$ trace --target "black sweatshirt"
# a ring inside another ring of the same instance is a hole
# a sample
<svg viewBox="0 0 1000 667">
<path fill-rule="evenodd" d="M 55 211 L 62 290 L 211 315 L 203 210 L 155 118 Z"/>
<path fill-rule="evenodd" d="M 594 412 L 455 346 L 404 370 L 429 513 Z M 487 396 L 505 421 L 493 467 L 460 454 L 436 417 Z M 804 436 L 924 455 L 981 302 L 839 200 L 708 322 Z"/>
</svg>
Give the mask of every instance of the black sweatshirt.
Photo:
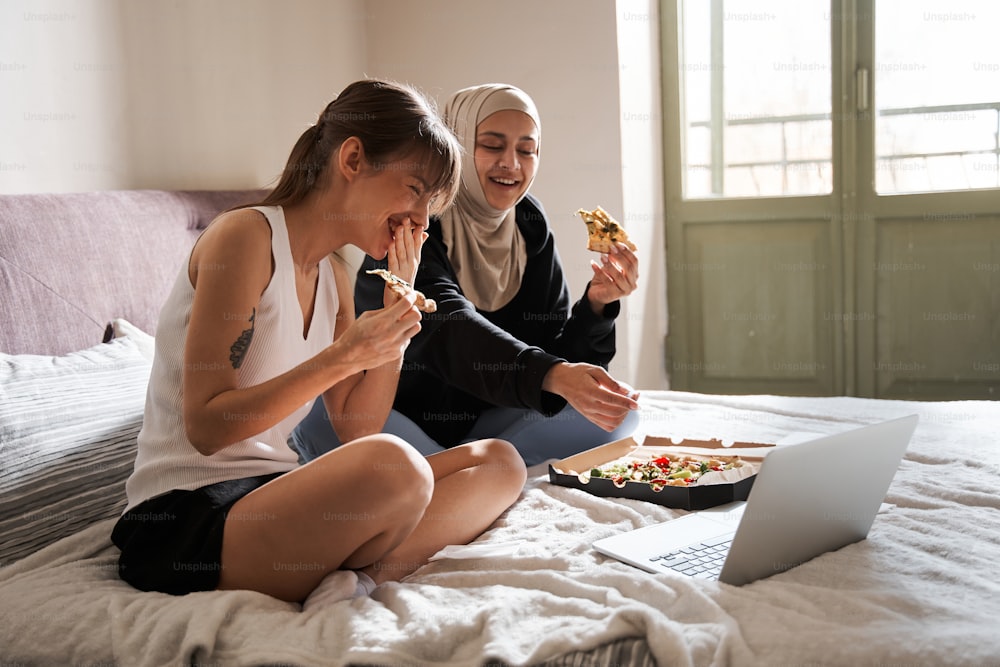
<svg viewBox="0 0 1000 667">
<path fill-rule="evenodd" d="M 617 301 L 606 306 L 602 317 L 594 314 L 585 294 L 570 308 L 569 292 L 553 237 L 540 203 L 528 194 L 516 207 L 516 223 L 524 238 L 527 257 L 520 290 L 508 304 L 494 312 L 478 311 L 462 292 L 450 262 L 438 222 L 432 219 L 414 286 L 437 303 L 437 312 L 423 315 L 421 330 L 407 347 L 394 408 L 410 418 L 443 447 L 458 445 L 484 410 L 495 406 L 533 409 L 549 417 L 566 406 L 563 397 L 541 390 L 545 373 L 558 361 L 585 362 L 606 367 L 615 354 L 614 320 L 621 308 Z M 364 272 L 374 268 L 385 268 L 385 263 L 366 257 L 357 277 L 355 300 L 357 313 L 382 307 L 384 281 Z"/>
</svg>

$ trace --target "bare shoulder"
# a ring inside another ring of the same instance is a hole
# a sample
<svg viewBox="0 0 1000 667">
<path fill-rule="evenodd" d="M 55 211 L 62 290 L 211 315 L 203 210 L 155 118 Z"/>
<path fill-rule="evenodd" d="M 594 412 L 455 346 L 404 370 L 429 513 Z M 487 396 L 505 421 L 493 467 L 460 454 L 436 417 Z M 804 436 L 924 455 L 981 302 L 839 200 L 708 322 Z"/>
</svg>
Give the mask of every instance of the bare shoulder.
<svg viewBox="0 0 1000 667">
<path fill-rule="evenodd" d="M 210 240 L 214 242 L 241 242 L 258 243 L 265 241 L 270 246 L 271 234 L 271 228 L 264 214 L 257 210 L 248 208 L 244 208 L 224 212 L 214 219 L 205 230 L 199 240 L 199 244 L 206 240 Z"/>
<path fill-rule="evenodd" d="M 271 270 L 271 228 L 265 216 L 259 211 L 252 209 L 238 209 L 225 212 L 212 221 L 199 238 L 192 252 L 189 270 L 193 284 L 197 284 L 199 275 L 210 268 L 218 270 L 233 269 L 246 274 L 260 273 L 269 275 Z"/>
</svg>

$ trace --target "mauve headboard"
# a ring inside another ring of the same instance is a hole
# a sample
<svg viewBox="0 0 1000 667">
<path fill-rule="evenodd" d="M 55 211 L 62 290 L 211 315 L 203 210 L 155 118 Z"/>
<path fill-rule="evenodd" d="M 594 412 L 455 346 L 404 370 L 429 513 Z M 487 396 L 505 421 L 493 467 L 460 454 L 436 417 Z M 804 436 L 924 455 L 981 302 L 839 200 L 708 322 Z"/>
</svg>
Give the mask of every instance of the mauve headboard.
<svg viewBox="0 0 1000 667">
<path fill-rule="evenodd" d="M 101 341 L 106 324 L 119 316 L 150 333 L 154 333 L 159 311 L 183 261 L 201 230 L 222 210 L 261 199 L 262 191 L 171 191 L 139 190 L 83 193 L 0 195 L 0 353 L 60 354 L 93 346 Z"/>
</svg>

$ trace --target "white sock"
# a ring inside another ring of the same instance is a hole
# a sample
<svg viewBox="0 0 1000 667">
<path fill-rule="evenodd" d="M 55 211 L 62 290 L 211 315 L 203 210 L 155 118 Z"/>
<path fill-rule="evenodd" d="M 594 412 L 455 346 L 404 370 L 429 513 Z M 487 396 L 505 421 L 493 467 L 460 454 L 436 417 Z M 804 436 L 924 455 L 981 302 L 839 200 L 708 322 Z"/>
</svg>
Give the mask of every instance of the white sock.
<svg viewBox="0 0 1000 667">
<path fill-rule="evenodd" d="M 355 592 L 354 597 L 366 596 L 370 596 L 377 585 L 371 577 L 362 571 L 355 571 L 358 580 Z"/>
<path fill-rule="evenodd" d="M 325 576 L 302 604 L 302 610 L 306 611 L 344 600 L 348 600 L 357 596 L 357 590 L 361 585 L 358 575 L 354 570 L 336 570 Z"/>
</svg>

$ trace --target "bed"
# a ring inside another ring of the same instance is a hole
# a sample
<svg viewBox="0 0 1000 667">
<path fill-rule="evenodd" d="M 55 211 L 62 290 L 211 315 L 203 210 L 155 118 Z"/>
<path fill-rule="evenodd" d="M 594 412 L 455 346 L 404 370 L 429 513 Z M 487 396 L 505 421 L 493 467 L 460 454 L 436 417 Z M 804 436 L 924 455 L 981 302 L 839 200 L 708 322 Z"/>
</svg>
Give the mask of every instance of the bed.
<svg viewBox="0 0 1000 667">
<path fill-rule="evenodd" d="M 650 389 L 642 392 L 639 434 L 772 442 L 834 432 L 913 413 L 921 420 L 867 539 L 743 587 L 641 571 L 594 552 L 590 543 L 609 534 L 680 516 L 685 512 L 635 500 L 604 498 L 549 483 L 547 466 L 534 466 L 519 500 L 476 541 L 478 556 L 433 560 L 400 583 L 384 584 L 371 596 L 309 609 L 246 591 L 208 592 L 179 597 L 136 591 L 116 577 L 117 551 L 108 538 L 121 504 L 149 369 L 149 315 L 140 310 L 94 311 L 57 344 L 42 342 L 55 320 L 8 310 L 42 303 L 17 280 L 29 272 L 52 293 L 85 293 L 93 302 L 95 287 L 42 275 L 25 259 L 25 228 L 9 222 L 23 216 L 27 202 L 0 196 L 0 289 L 6 313 L 0 328 L 0 535 L 0 665 L 1000 665 L 1000 588 L 996 564 L 1000 562 L 1000 406 L 993 402 L 912 402 L 836 397 L 718 396 Z M 214 211 L 247 195 L 119 193 L 101 220 L 104 236 L 139 223 L 128 215 L 161 207 L 194 210 L 177 242 L 188 242 Z M 102 196 L 47 196 L 40 224 L 75 225 L 96 224 L 92 209 Z M 137 276 L 117 267 L 99 274 L 108 293 L 135 283 Z M 109 342 L 82 343 L 111 323 Z M 92 252 L 116 254 L 104 240 Z M 841 475 L 863 462 L 846 461 Z M 138 230 L 136 246 L 151 233 Z"/>
</svg>

